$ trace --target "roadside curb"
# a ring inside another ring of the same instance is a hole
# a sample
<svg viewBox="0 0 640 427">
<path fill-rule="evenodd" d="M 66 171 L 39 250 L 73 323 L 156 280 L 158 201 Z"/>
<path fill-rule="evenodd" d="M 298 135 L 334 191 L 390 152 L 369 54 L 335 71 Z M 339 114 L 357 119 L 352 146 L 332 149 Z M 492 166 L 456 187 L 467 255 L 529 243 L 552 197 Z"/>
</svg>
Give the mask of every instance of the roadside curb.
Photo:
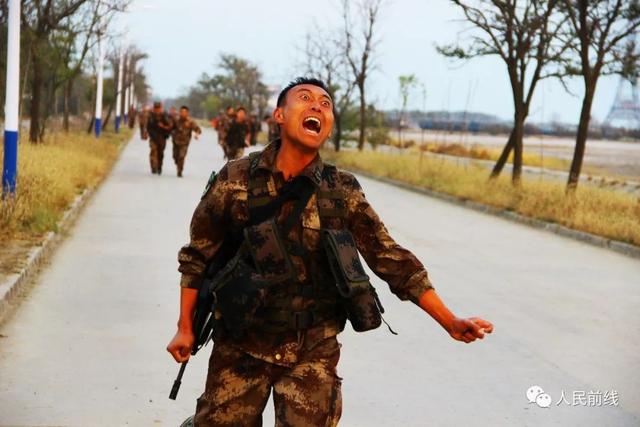
<svg viewBox="0 0 640 427">
<path fill-rule="evenodd" d="M 544 221 L 519 214 L 513 211 L 494 207 L 460 197 L 420 187 L 389 178 L 377 176 L 368 172 L 355 168 L 345 168 L 355 173 L 377 181 L 382 182 L 445 201 L 450 203 L 469 208 L 485 213 L 497 216 L 540 229 L 543 229 L 559 235 L 577 240 L 596 246 L 609 249 L 628 256 L 640 259 L 640 246 L 636 246 L 631 244 L 607 238 L 570 228 L 556 223 Z"/>
<path fill-rule="evenodd" d="M 87 189 L 74 200 L 57 225 L 58 230 L 55 232 L 48 232 L 41 245 L 32 247 L 29 253 L 24 267 L 17 273 L 10 275 L 4 281 L 0 282 L 0 325 L 11 311 L 28 283 L 36 276 L 39 271 L 40 266 L 50 258 L 55 249 L 61 242 L 75 221 L 97 187 L 93 189 Z"/>
<path fill-rule="evenodd" d="M 50 259 L 58 245 L 62 242 L 82 211 L 93 195 L 110 175 L 122 152 L 125 148 L 135 137 L 135 132 L 130 139 L 126 141 L 120 146 L 117 159 L 101 180 L 92 189 L 86 189 L 76 197 L 57 224 L 57 231 L 48 232 L 41 244 L 31 248 L 24 266 L 19 272 L 10 275 L 0 282 L 0 326 L 5 321 L 19 304 L 20 298 L 28 288 L 28 286 L 39 273 L 42 265 Z"/>
<path fill-rule="evenodd" d="M 95 191 L 95 188 L 88 190 L 84 190 L 73 202 L 64 214 L 58 224 L 58 232 L 51 231 L 47 233 L 41 245 L 32 247 L 27 258 L 25 265 L 19 272 L 11 275 L 0 283 L 0 325 L 16 305 L 16 303 L 26 286 L 37 274 L 41 265 L 49 259 L 56 248 L 60 244 L 80 213 Z"/>
</svg>

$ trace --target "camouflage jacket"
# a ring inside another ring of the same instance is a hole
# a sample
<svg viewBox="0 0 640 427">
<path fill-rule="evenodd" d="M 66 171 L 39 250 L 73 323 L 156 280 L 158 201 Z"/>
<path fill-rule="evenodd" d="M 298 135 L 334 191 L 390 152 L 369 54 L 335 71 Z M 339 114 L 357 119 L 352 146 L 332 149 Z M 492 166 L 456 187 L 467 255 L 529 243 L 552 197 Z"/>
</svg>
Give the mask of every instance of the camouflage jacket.
<svg viewBox="0 0 640 427">
<path fill-rule="evenodd" d="M 218 118 L 217 128 L 215 129 L 217 130 L 219 134 L 219 138 L 223 141 L 225 140 L 227 133 L 233 119 L 233 116 L 230 116 L 225 113 Z"/>
<path fill-rule="evenodd" d="M 247 136 L 250 132 L 250 125 L 248 121 L 243 122 L 239 122 L 234 119 L 231 122 L 227 130 L 225 141 L 225 143 L 228 147 L 235 148 L 240 148 L 245 147 L 245 141 Z"/>
<path fill-rule="evenodd" d="M 250 165 L 248 156 L 227 163 L 220 171 L 215 180 L 207 189 L 193 215 L 190 230 L 190 242 L 181 248 L 178 256 L 182 287 L 196 288 L 207 263 L 221 247 L 226 232 L 229 227 L 240 228 L 248 221 L 247 193 Z M 358 249 L 373 272 L 388 283 L 391 291 L 401 300 L 410 300 L 417 304 L 421 295 L 432 287 L 426 270 L 413 254 L 399 245 L 392 239 L 383 223 L 368 202 L 359 183 L 352 174 L 342 171 L 338 171 L 347 207 L 347 226 L 353 235 Z M 341 329 L 338 323 L 330 321 L 306 330 L 303 340 L 295 333 L 273 336 L 266 334 L 250 334 L 238 345 L 247 353 L 262 360 L 286 366 L 297 363 L 303 341 L 306 348 L 338 334 Z M 320 223 L 316 195 L 310 199 L 301 216 L 300 221 L 293 229 L 290 235 L 312 253 L 316 252 L 320 244 Z M 260 155 L 258 166 L 272 173 L 276 192 L 285 182 L 282 173 L 276 167 L 275 161 L 279 145 L 278 141 L 268 145 Z M 323 163 L 319 154 L 302 172 L 320 186 Z M 299 280 L 303 281 L 310 271 L 310 261 L 292 255 L 292 260 L 299 274 Z M 287 217 L 293 206 L 293 202 L 286 202 L 277 217 L 278 223 Z"/>
<path fill-rule="evenodd" d="M 151 112 L 147 118 L 146 129 L 149 135 L 152 140 L 166 139 L 171 134 L 172 128 L 173 123 L 169 115 L 165 113 L 158 114 Z M 160 126 L 161 123 L 164 127 L 170 128 L 166 129 Z"/>
<path fill-rule="evenodd" d="M 172 134 L 174 142 L 179 145 L 185 145 L 189 143 L 192 136 L 192 132 L 195 132 L 196 134 L 200 134 L 201 130 L 197 123 L 191 118 L 184 119 L 179 118 L 175 120 L 174 125 L 173 134 Z"/>
</svg>

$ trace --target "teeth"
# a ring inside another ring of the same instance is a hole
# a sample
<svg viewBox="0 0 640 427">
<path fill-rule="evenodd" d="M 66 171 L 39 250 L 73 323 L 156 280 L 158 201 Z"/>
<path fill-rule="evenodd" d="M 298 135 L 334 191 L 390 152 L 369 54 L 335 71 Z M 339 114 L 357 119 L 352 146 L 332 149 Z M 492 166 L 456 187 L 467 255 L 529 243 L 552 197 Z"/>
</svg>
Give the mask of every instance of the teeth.
<svg viewBox="0 0 640 427">
<path fill-rule="evenodd" d="M 309 122 L 310 121 L 316 123 L 319 127 L 320 125 L 320 120 L 314 117 L 309 117 L 305 119 L 305 122 Z"/>
</svg>

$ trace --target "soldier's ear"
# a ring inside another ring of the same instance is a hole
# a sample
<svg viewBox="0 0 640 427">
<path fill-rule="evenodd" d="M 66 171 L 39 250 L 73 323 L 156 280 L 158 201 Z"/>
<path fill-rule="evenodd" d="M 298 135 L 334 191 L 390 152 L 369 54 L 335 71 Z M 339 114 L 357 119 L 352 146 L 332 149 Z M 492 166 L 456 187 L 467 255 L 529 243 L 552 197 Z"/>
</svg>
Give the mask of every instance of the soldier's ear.
<svg viewBox="0 0 640 427">
<path fill-rule="evenodd" d="M 276 122 L 276 123 L 280 124 L 280 125 L 284 123 L 283 107 L 277 107 L 273 112 L 273 117 Z"/>
</svg>

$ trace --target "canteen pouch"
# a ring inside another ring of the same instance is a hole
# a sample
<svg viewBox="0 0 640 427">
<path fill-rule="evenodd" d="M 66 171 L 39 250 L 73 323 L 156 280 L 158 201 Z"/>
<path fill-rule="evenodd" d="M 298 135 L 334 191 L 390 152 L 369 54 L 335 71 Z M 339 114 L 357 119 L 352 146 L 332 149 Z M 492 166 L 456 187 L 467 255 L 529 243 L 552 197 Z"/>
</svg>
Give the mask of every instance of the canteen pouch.
<svg viewBox="0 0 640 427">
<path fill-rule="evenodd" d="M 362 266 L 353 237 L 347 229 L 335 230 L 324 229 L 322 233 L 322 239 L 330 267 L 336 283 L 337 288 L 347 312 L 347 316 L 355 331 L 362 332 L 374 329 L 380 326 L 382 319 L 381 315 L 384 311 L 376 292 Z"/>
</svg>

